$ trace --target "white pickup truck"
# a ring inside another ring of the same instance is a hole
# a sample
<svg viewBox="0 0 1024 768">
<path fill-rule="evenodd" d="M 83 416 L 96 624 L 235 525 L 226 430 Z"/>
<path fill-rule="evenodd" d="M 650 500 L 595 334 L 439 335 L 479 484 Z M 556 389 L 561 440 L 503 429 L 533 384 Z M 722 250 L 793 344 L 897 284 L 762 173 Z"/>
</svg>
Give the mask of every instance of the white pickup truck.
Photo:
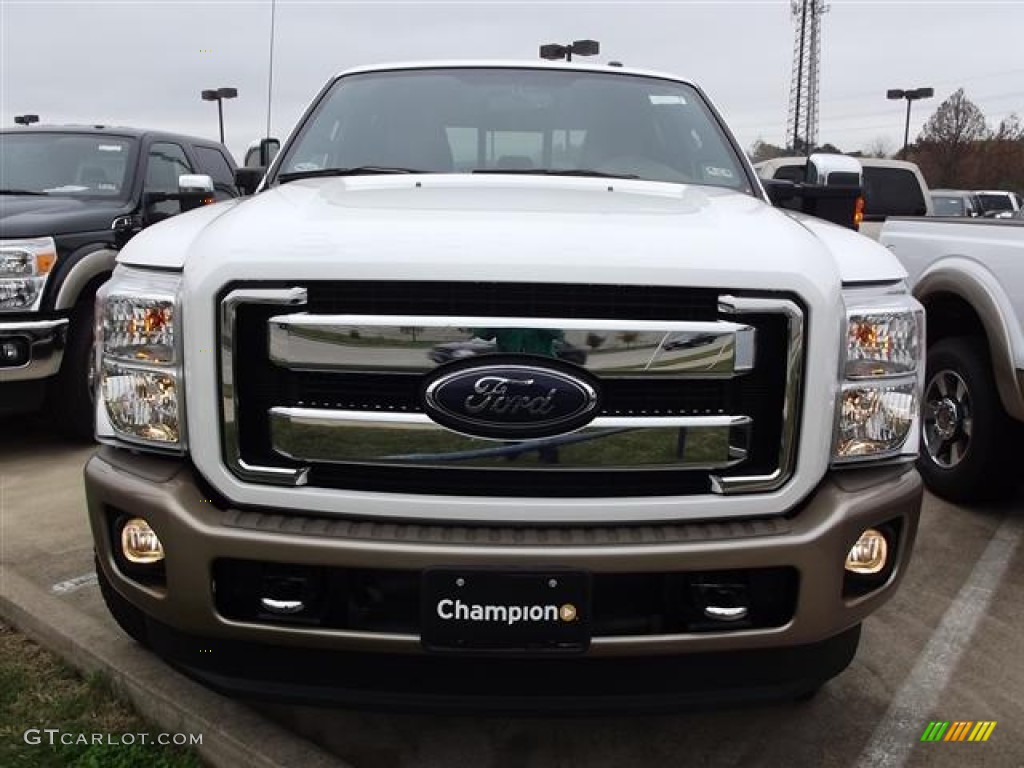
<svg viewBox="0 0 1024 768">
<path fill-rule="evenodd" d="M 881 243 L 889 248 L 906 267 L 913 293 L 926 306 L 928 327 L 927 379 L 924 406 L 922 451 L 918 466 L 929 489 L 951 500 L 967 501 L 997 498 L 1011 492 L 1020 480 L 1021 425 L 1024 421 L 1024 221 L 934 218 L 930 219 L 889 219 L 881 230 Z"/>
<path fill-rule="evenodd" d="M 469 62 L 368 67 L 339 74 L 318 95 L 251 197 L 176 217 L 133 238 L 99 297 L 97 424 L 102 446 L 86 467 L 85 480 L 102 592 L 120 625 L 183 670 L 223 691 L 360 705 L 467 706 L 525 710 L 606 707 L 812 691 L 851 662 L 862 621 L 894 593 L 911 555 L 923 491 L 917 471 L 925 312 L 906 289 L 906 272 L 890 252 L 852 230 L 773 207 L 744 154 L 705 95 L 686 79 L 645 71 L 573 64 Z"/>
</svg>

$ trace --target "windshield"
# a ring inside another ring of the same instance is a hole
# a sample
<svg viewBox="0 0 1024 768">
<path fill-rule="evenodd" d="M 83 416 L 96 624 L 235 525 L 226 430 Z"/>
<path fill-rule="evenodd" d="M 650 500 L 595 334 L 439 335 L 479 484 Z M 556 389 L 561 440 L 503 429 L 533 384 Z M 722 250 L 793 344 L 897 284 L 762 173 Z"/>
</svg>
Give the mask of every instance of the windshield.
<svg viewBox="0 0 1024 768">
<path fill-rule="evenodd" d="M 127 196 L 129 182 L 129 157 L 134 151 L 134 140 L 122 137 L 67 133 L 17 133 L 0 133 L 0 189 L 42 194 L 90 197 L 119 198 Z"/>
<path fill-rule="evenodd" d="M 1009 194 L 1002 194 L 980 193 L 978 196 L 981 202 L 984 211 L 1006 211 L 1013 210 L 1012 203 Z"/>
<path fill-rule="evenodd" d="M 281 175 L 325 172 L 334 169 L 360 169 L 364 172 L 407 171 L 429 173 L 566 173 L 618 176 L 666 182 L 703 184 L 750 191 L 749 182 L 736 153 L 700 95 L 691 87 L 678 82 L 631 75 L 567 70 L 456 68 L 365 73 L 343 77 L 336 81 L 287 150 L 277 171 Z"/>
</svg>

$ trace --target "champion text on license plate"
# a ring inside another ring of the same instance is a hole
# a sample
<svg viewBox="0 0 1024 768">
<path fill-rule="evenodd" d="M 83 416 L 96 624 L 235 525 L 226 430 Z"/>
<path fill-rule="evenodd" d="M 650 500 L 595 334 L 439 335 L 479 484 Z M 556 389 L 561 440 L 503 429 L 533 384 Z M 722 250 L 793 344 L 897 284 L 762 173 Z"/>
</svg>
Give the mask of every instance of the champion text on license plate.
<svg viewBox="0 0 1024 768">
<path fill-rule="evenodd" d="M 578 653 L 587 649 L 590 639 L 590 576 L 584 572 L 552 569 L 547 571 L 434 568 L 424 572 L 422 582 L 421 640 L 425 649 L 437 651 L 517 652 L 524 653 Z"/>
</svg>

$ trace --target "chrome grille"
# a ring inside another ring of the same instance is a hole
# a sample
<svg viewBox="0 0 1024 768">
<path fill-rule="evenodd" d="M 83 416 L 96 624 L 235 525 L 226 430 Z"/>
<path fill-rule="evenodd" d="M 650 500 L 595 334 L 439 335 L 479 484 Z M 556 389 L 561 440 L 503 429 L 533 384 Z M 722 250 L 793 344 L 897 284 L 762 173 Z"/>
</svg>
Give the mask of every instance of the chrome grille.
<svg viewBox="0 0 1024 768">
<path fill-rule="evenodd" d="M 782 295 L 741 296 L 703 289 L 597 286 L 511 285 L 520 312 L 501 314 L 510 308 L 507 295 L 487 314 L 478 296 L 501 296 L 501 284 L 382 283 L 359 292 L 353 283 L 311 283 L 277 288 L 232 285 L 221 301 L 224 460 L 237 477 L 254 482 L 402 492 L 483 495 L 623 496 L 750 492 L 777 488 L 787 481 L 793 466 L 803 353 L 803 313 L 795 298 Z M 509 352 L 496 346 L 502 330 L 549 333 L 556 341 L 549 353 L 597 375 L 604 391 L 603 411 L 586 429 L 558 437 L 505 443 L 468 437 L 439 426 L 422 412 L 420 388 L 425 374 L 453 359 Z M 586 313 L 571 303 L 574 296 L 587 300 Z"/>
</svg>

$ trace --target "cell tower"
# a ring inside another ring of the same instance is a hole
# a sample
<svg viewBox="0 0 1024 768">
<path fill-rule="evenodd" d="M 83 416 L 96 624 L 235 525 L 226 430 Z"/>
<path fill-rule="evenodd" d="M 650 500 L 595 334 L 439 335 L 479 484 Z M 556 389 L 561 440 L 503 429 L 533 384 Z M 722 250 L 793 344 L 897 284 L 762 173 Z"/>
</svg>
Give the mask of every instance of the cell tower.
<svg viewBox="0 0 1024 768">
<path fill-rule="evenodd" d="M 818 112 L 820 69 L 821 29 L 821 15 L 829 10 L 823 0 L 791 0 L 791 13 L 795 27 L 793 65 L 787 126 L 787 146 L 794 151 L 808 151 L 816 146 L 818 138 Z"/>
</svg>

